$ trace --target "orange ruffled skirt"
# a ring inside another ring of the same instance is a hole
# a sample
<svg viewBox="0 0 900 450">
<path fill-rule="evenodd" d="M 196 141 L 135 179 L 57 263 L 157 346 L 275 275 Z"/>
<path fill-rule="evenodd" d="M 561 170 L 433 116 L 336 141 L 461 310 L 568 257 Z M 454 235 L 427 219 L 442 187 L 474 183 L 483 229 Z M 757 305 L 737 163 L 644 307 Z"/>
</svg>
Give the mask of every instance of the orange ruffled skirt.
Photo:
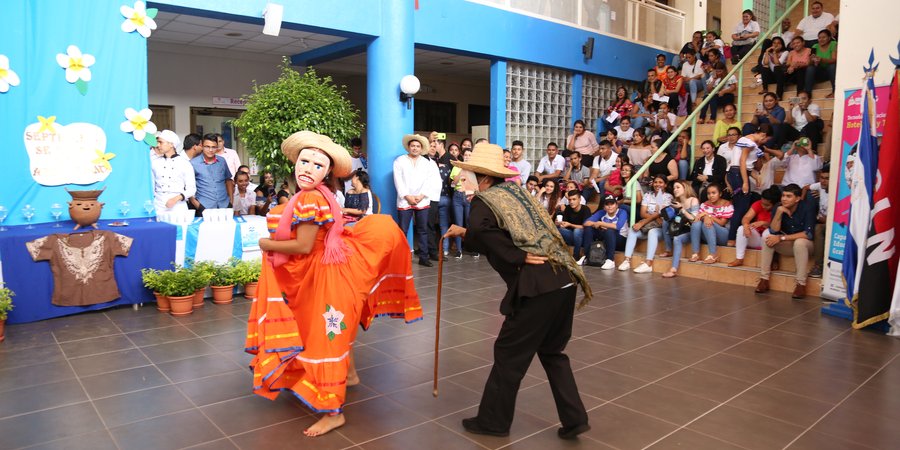
<svg viewBox="0 0 900 450">
<path fill-rule="evenodd" d="M 324 247 L 324 237 L 330 223 L 320 227 L 314 249 L 310 254 L 293 256 L 282 266 L 275 268 L 264 257 L 257 295 L 250 312 L 245 350 L 255 356 L 250 364 L 253 374 L 253 389 L 256 394 L 274 400 L 282 389 L 290 391 L 316 413 L 339 413 L 345 400 L 349 353 L 359 325 L 366 330 L 376 316 L 387 316 L 404 319 L 408 323 L 422 319 L 422 310 L 412 279 L 410 251 L 406 237 L 388 215 L 372 215 L 364 218 L 352 227 L 346 227 L 343 238 L 351 250 L 347 263 L 327 265 L 321 263 Z"/>
</svg>

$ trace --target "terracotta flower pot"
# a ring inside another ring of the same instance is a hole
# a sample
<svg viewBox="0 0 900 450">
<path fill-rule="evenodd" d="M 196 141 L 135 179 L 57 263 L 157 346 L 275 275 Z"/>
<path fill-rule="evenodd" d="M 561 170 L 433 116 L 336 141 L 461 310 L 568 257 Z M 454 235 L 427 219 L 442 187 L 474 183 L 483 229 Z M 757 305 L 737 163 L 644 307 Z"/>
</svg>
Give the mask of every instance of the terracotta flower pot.
<svg viewBox="0 0 900 450">
<path fill-rule="evenodd" d="M 193 296 L 193 308 L 197 309 L 198 308 L 202 308 L 204 305 L 205 287 L 197 290 Z"/>
<path fill-rule="evenodd" d="M 4 319 L 5 320 L 0 320 L 0 343 L 1 341 L 2 343 L 5 338 L 5 324 L 6 320 Z"/>
<path fill-rule="evenodd" d="M 227 286 L 211 286 L 213 293 L 213 302 L 217 304 L 230 304 L 233 300 L 233 291 L 234 285 L 229 285 Z"/>
<path fill-rule="evenodd" d="M 168 297 L 159 293 L 160 292 L 153 292 L 157 302 L 157 309 L 162 312 L 170 312 L 170 305 Z"/>
<path fill-rule="evenodd" d="M 258 285 L 258 281 L 244 284 L 244 294 L 245 298 L 251 299 L 256 298 L 257 289 Z"/>
<path fill-rule="evenodd" d="M 168 297 L 171 309 L 170 314 L 174 316 L 183 316 L 192 314 L 193 310 L 192 304 L 194 295 L 186 295 L 188 296 Z"/>
</svg>

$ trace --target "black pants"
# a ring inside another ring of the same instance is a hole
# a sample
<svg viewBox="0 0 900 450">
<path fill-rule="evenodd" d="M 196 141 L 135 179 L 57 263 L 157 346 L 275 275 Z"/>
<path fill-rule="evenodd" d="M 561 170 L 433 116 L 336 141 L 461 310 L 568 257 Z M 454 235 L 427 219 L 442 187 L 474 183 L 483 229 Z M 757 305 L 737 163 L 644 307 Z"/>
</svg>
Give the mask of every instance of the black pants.
<svg viewBox="0 0 900 450">
<path fill-rule="evenodd" d="M 584 406 L 580 398 L 568 356 L 563 352 L 571 336 L 576 290 L 575 285 L 565 288 L 522 300 L 515 314 L 506 317 L 494 345 L 494 364 L 485 386 L 477 417 L 479 424 L 490 430 L 501 432 L 508 431 L 513 419 L 517 394 L 522 380 L 536 353 L 546 372 L 562 426 L 567 427 L 586 424 L 588 419 Z"/>
<path fill-rule="evenodd" d="M 426 253 L 432 258 L 436 260 L 440 252 L 439 243 L 441 236 L 439 215 L 440 209 L 438 201 L 431 201 L 428 214 L 428 248 Z"/>
<path fill-rule="evenodd" d="M 415 241 L 418 245 L 417 254 L 421 260 L 427 260 L 429 256 L 428 251 L 428 235 L 427 226 L 428 216 L 431 208 L 417 210 L 413 209 L 401 210 L 398 211 L 398 225 L 404 234 L 408 233 L 411 221 L 414 226 L 414 231 Z"/>
<path fill-rule="evenodd" d="M 824 122 L 819 118 L 810 122 L 799 131 L 791 125 L 785 124 L 777 128 L 776 145 L 781 146 L 787 142 L 796 140 L 802 136 L 809 138 L 815 152 L 818 145 L 823 141 L 823 136 Z"/>
<path fill-rule="evenodd" d="M 776 89 L 775 93 L 778 99 L 781 100 L 783 96 L 786 76 L 784 70 L 785 70 L 784 66 L 776 66 L 774 70 L 772 70 L 767 67 L 763 67 L 761 70 L 763 85 L 763 90 L 768 91 L 770 84 L 776 84 Z"/>
</svg>

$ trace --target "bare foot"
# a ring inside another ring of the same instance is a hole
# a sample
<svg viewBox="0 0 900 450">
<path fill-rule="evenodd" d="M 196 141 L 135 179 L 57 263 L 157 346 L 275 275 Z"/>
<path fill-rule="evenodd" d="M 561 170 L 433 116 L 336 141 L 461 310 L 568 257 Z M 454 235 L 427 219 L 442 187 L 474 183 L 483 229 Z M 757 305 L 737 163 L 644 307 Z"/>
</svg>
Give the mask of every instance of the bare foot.
<svg viewBox="0 0 900 450">
<path fill-rule="evenodd" d="M 317 422 L 304 431 L 304 435 L 311 437 L 321 436 L 331 431 L 344 425 L 345 421 L 343 414 L 331 415 L 326 414 Z"/>
</svg>

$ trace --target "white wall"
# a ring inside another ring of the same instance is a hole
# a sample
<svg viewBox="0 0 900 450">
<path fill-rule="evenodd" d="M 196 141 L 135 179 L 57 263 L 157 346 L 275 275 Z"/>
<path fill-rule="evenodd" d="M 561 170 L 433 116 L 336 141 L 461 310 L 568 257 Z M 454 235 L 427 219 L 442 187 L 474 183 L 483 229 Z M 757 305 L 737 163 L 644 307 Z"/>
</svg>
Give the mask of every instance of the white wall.
<svg viewBox="0 0 900 450">
<path fill-rule="evenodd" d="M 262 85 L 276 80 L 279 74 L 280 56 L 226 51 L 209 48 L 184 46 L 162 43 L 154 43 L 151 39 L 148 51 L 148 68 L 149 104 L 174 106 L 174 131 L 182 137 L 190 132 L 190 107 L 212 107 L 229 108 L 224 106 L 212 104 L 212 97 L 238 97 L 251 93 L 253 80 Z"/>
</svg>

